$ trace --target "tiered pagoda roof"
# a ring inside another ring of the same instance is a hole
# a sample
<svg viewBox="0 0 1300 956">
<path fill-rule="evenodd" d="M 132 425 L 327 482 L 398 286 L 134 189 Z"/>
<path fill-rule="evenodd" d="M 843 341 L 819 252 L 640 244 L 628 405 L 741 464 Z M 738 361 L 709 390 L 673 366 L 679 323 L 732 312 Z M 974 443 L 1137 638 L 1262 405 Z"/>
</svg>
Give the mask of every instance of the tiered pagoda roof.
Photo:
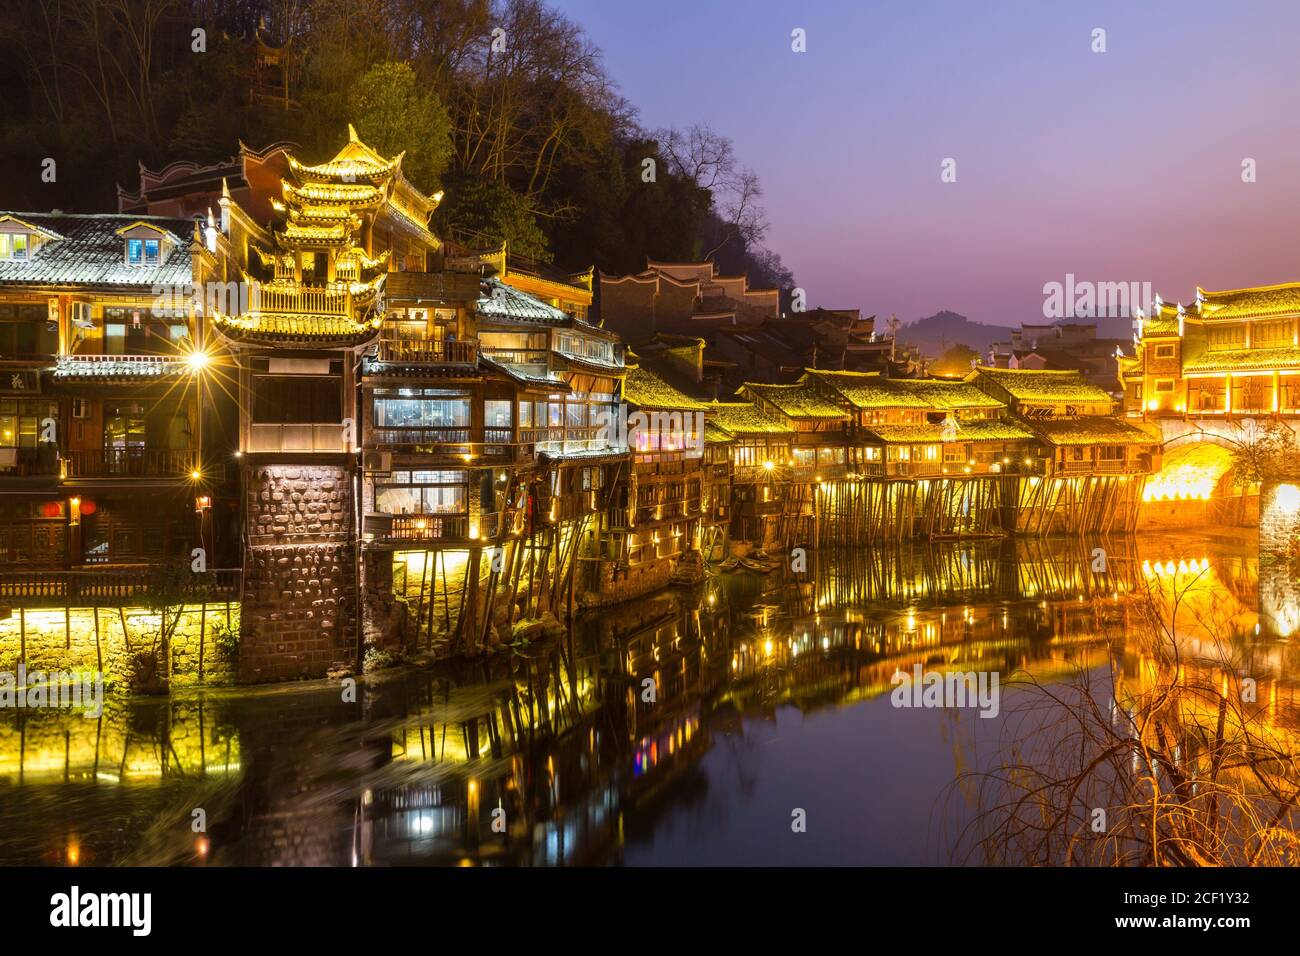
<svg viewBox="0 0 1300 956">
<path fill-rule="evenodd" d="M 363 344 L 377 334 L 383 319 L 377 315 L 365 321 L 356 321 L 344 316 L 303 313 L 255 313 L 242 316 L 218 316 L 214 318 L 215 325 L 228 339 L 251 344 L 301 345 L 314 348 L 337 348 Z"/>
<path fill-rule="evenodd" d="M 263 268 L 274 268 L 276 279 L 262 284 L 243 276 L 259 293 L 245 314 L 213 316 L 215 325 L 227 337 L 238 342 L 331 348 L 359 345 L 376 336 L 382 319 L 376 311 L 388 272 L 389 254 L 370 256 L 360 244 L 363 216 L 373 216 L 381 208 L 423 235 L 435 247 L 438 241 L 427 230 L 427 223 L 441 196 L 427 197 L 408 182 L 401 172 L 402 154 L 388 160 L 360 141 L 354 128 L 349 125 L 349 141 L 332 160 L 317 165 L 307 165 L 290 156 L 287 161 L 294 181 L 282 181 L 282 200 L 272 202 L 273 209 L 285 217 L 273 232 L 274 249 L 256 251 Z M 322 284 L 297 281 L 288 275 L 304 251 L 328 254 L 338 279 Z"/>
</svg>

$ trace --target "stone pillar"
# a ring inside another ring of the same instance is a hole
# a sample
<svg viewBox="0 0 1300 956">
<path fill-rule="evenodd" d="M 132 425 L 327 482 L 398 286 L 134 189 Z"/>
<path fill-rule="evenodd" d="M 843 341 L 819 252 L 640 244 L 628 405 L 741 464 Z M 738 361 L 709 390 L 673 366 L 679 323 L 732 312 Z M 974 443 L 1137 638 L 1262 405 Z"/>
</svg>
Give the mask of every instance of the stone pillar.
<svg viewBox="0 0 1300 956">
<path fill-rule="evenodd" d="M 322 677 L 331 669 L 356 667 L 356 577 L 351 476 L 344 465 L 257 464 L 244 467 L 246 541 L 240 661 L 240 681 L 255 682 Z"/>
<path fill-rule="evenodd" d="M 397 600 L 393 590 L 393 552 L 386 550 L 366 550 L 361 553 L 362 653 L 371 648 L 396 653 L 407 650 L 406 631 L 407 618 L 405 605 Z"/>
</svg>

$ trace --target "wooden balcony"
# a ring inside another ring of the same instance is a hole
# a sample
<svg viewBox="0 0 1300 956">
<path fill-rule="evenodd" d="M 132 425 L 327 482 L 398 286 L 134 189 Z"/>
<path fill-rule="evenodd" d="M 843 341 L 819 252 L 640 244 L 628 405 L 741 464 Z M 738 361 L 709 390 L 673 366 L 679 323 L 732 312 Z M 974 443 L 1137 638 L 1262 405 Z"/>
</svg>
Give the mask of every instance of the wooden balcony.
<svg viewBox="0 0 1300 956">
<path fill-rule="evenodd" d="M 1150 472 L 1151 468 L 1143 466 L 1137 462 L 1129 462 L 1123 459 L 1091 461 L 1086 459 L 1079 461 L 1068 460 L 1064 462 L 1055 462 L 1054 469 L 1056 474 L 1072 475 L 1143 474 Z"/>
<path fill-rule="evenodd" d="M 290 424 L 256 423 L 250 425 L 247 452 L 252 453 L 342 453 L 348 451 L 343 434 L 343 425 L 339 423 L 312 423 Z"/>
<path fill-rule="evenodd" d="M 389 338 L 380 340 L 378 356 L 379 362 L 407 365 L 477 365 L 478 343 L 473 340 L 439 341 Z"/>
<path fill-rule="evenodd" d="M 397 541 L 425 541 L 448 540 L 462 541 L 469 538 L 469 519 L 467 515 L 392 515 L 388 535 L 382 535 L 377 532 L 375 536 Z"/>
<path fill-rule="evenodd" d="M 147 596 L 156 578 L 157 568 L 152 565 L 111 565 L 102 567 L 73 570 L 21 570 L 0 572 L 0 601 L 35 606 L 80 606 L 115 605 Z M 240 600 L 241 569 L 216 569 L 195 577 L 193 595 L 187 597 L 187 601 L 227 602 Z"/>
<path fill-rule="evenodd" d="M 57 450 L 53 444 L 45 444 L 34 447 L 0 447 L 0 479 L 11 478 L 19 479 L 24 478 L 30 479 L 55 478 L 61 474 Z"/>
<path fill-rule="evenodd" d="M 485 357 L 500 364 L 511 365 L 548 367 L 550 359 L 550 352 L 545 349 L 512 349 L 492 347 L 485 347 L 481 350 Z"/>
<path fill-rule="evenodd" d="M 445 449 L 449 453 L 470 453 L 471 431 L 468 427 L 420 427 L 384 428 L 376 427 L 369 430 L 365 442 L 366 446 L 383 449 L 425 446 L 453 446 Z"/>
<path fill-rule="evenodd" d="M 63 454 L 66 465 L 65 477 L 69 479 L 133 477 L 148 478 L 186 478 L 200 467 L 198 450 L 173 450 L 153 449 L 141 446 L 126 447 L 68 451 Z"/>
<path fill-rule="evenodd" d="M 364 530 L 376 544 L 420 543 L 466 544 L 479 543 L 487 545 L 503 536 L 508 537 L 523 533 L 523 515 L 520 511 L 507 514 L 493 513 L 472 517 L 465 514 L 393 514 L 371 513 L 364 516 Z"/>
<path fill-rule="evenodd" d="M 284 286 L 280 287 L 258 284 L 251 289 L 248 312 L 263 314 L 305 314 L 327 316 L 351 317 L 353 313 L 352 293 L 341 289 Z"/>
</svg>

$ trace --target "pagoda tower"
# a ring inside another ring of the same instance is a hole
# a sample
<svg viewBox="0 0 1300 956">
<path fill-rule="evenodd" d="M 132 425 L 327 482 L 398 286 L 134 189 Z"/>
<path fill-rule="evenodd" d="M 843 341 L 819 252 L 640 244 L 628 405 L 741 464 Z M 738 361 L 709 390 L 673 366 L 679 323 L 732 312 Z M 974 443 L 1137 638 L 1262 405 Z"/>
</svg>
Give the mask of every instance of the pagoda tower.
<svg viewBox="0 0 1300 956">
<path fill-rule="evenodd" d="M 362 428 L 357 415 L 357 372 L 363 349 L 379 335 L 385 311 L 385 284 L 391 267 L 422 269 L 441 247 L 426 225 L 439 199 L 423 195 L 401 173 L 402 154 L 388 160 L 364 144 L 350 125 L 348 143 L 331 160 L 311 166 L 289 156 L 289 173 L 270 205 L 277 217 L 266 230 L 222 196 L 222 232 L 234 250 L 242 282 L 226 284 L 226 300 L 212 311 L 213 325 L 230 346 L 238 377 L 244 540 L 242 680 L 254 681 L 313 677 L 358 665 L 357 496 Z"/>
</svg>

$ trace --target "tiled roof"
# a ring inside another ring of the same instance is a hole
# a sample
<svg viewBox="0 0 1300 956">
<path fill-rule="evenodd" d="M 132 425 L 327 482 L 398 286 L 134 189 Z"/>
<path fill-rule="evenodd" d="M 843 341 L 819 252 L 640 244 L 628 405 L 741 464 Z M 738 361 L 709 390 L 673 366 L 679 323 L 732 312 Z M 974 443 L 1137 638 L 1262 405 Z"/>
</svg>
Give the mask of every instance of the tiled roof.
<svg viewBox="0 0 1300 956">
<path fill-rule="evenodd" d="M 224 334 L 233 339 L 276 341 L 328 341 L 344 343 L 355 343 L 363 341 L 376 333 L 380 323 L 378 319 L 367 322 L 356 322 L 348 318 L 335 315 L 312 315 L 300 313 L 262 313 L 237 316 L 216 316 L 213 323 Z"/>
<path fill-rule="evenodd" d="M 1142 321 L 1142 334 L 1143 338 L 1178 336 L 1178 325 L 1177 318 L 1161 314 Z"/>
<path fill-rule="evenodd" d="M 1065 401 L 1107 403 L 1112 401 L 1111 396 L 1100 388 L 1087 382 L 1079 372 L 1072 371 L 1011 369 L 978 367 L 967 380 L 976 384 L 981 378 L 994 383 L 1019 400 L 1050 402 Z"/>
<path fill-rule="evenodd" d="M 481 293 L 477 303 L 477 311 L 480 316 L 495 321 L 508 321 L 557 325 L 567 321 L 567 316 L 563 311 L 508 285 L 492 276 L 481 282 Z"/>
<path fill-rule="evenodd" d="M 533 374 L 526 366 L 499 362 L 481 353 L 479 357 L 480 367 L 489 370 L 498 371 L 523 384 L 531 386 L 541 386 L 556 392 L 567 392 L 571 391 L 570 385 L 555 373 L 548 371 L 542 375 Z"/>
<path fill-rule="evenodd" d="M 860 372 L 809 370 L 807 375 L 820 381 L 834 390 L 857 409 L 902 408 L 932 408 L 931 403 L 923 396 L 913 391 L 892 388 L 889 381 L 875 372 Z"/>
<path fill-rule="evenodd" d="M 366 183 L 305 183 L 299 186 L 284 181 L 282 189 L 288 199 L 310 202 L 341 203 L 349 207 L 356 207 L 377 204 L 384 199 L 383 191 L 377 186 Z"/>
<path fill-rule="evenodd" d="M 194 225 L 192 220 L 161 217 L 118 214 L 86 215 L 15 212 L 0 211 L 0 218 L 9 216 L 62 237 L 41 244 L 30 259 L 24 261 L 0 260 L 0 283 L 142 287 L 146 291 L 156 284 L 172 286 L 193 282 L 190 246 Z M 138 221 L 164 229 L 173 241 L 166 258 L 156 266 L 125 264 L 125 240 L 117 231 Z"/>
<path fill-rule="evenodd" d="M 1195 357 L 1186 359 L 1183 368 L 1184 373 L 1205 372 L 1226 372 L 1271 369 L 1300 369 L 1300 348 L 1284 347 L 1280 348 L 1238 349 L 1223 351 L 1206 351 Z"/>
<path fill-rule="evenodd" d="M 790 418 L 846 420 L 848 415 L 838 404 L 822 395 L 808 384 L 781 385 L 746 382 L 742 385 L 741 390 L 768 402 Z"/>
<path fill-rule="evenodd" d="M 948 432 L 941 424 L 905 425 L 872 425 L 865 430 L 887 443 L 913 443 L 950 441 L 961 442 L 1026 440 L 1034 438 L 1033 432 L 1017 422 L 1004 420 L 961 422 L 955 432 Z"/>
<path fill-rule="evenodd" d="M 885 379 L 885 385 L 888 390 L 919 397 L 936 410 L 948 410 L 1005 407 L 1004 403 L 982 391 L 969 382 L 920 379 Z"/>
<path fill-rule="evenodd" d="M 630 404 L 641 408 L 679 410 L 706 410 L 709 405 L 690 397 L 679 390 L 648 369 L 640 366 L 627 367 L 623 395 L 625 400 Z"/>
<path fill-rule="evenodd" d="M 126 381 L 149 380 L 182 375 L 189 370 L 183 359 L 161 356 L 150 358 L 136 357 L 126 358 L 92 355 L 88 356 L 60 356 L 52 377 L 57 381 Z"/>
<path fill-rule="evenodd" d="M 372 355 L 363 355 L 361 366 L 362 375 L 439 379 L 477 379 L 479 368 L 478 362 L 426 364 L 383 361 Z"/>
<path fill-rule="evenodd" d="M 728 403 L 712 402 L 708 407 L 713 414 L 717 426 L 734 436 L 788 433 L 793 431 L 793 427 L 787 422 L 767 415 L 750 402 Z"/>
<path fill-rule="evenodd" d="M 706 421 L 704 432 L 704 438 L 706 443 L 722 444 L 729 443 L 734 441 L 734 436 L 711 421 Z"/>
<path fill-rule="evenodd" d="M 557 347 L 553 349 L 555 353 L 565 359 L 568 364 L 581 370 L 583 369 L 606 375 L 621 375 L 625 369 L 624 365 L 619 361 L 609 362 L 582 355 Z"/>
<path fill-rule="evenodd" d="M 1199 290 L 1202 296 L 1201 313 L 1206 318 L 1231 318 L 1291 314 L 1300 314 L 1300 283 L 1287 283 L 1278 285 L 1217 292 L 1207 292 Z"/>
<path fill-rule="evenodd" d="M 1032 427 L 1034 432 L 1052 445 L 1063 446 L 1109 444 L 1160 444 L 1159 426 L 1152 424 L 1153 432 L 1136 424 L 1119 419 L 1102 416 L 1090 416 L 1082 418 L 1035 422 Z"/>
</svg>

